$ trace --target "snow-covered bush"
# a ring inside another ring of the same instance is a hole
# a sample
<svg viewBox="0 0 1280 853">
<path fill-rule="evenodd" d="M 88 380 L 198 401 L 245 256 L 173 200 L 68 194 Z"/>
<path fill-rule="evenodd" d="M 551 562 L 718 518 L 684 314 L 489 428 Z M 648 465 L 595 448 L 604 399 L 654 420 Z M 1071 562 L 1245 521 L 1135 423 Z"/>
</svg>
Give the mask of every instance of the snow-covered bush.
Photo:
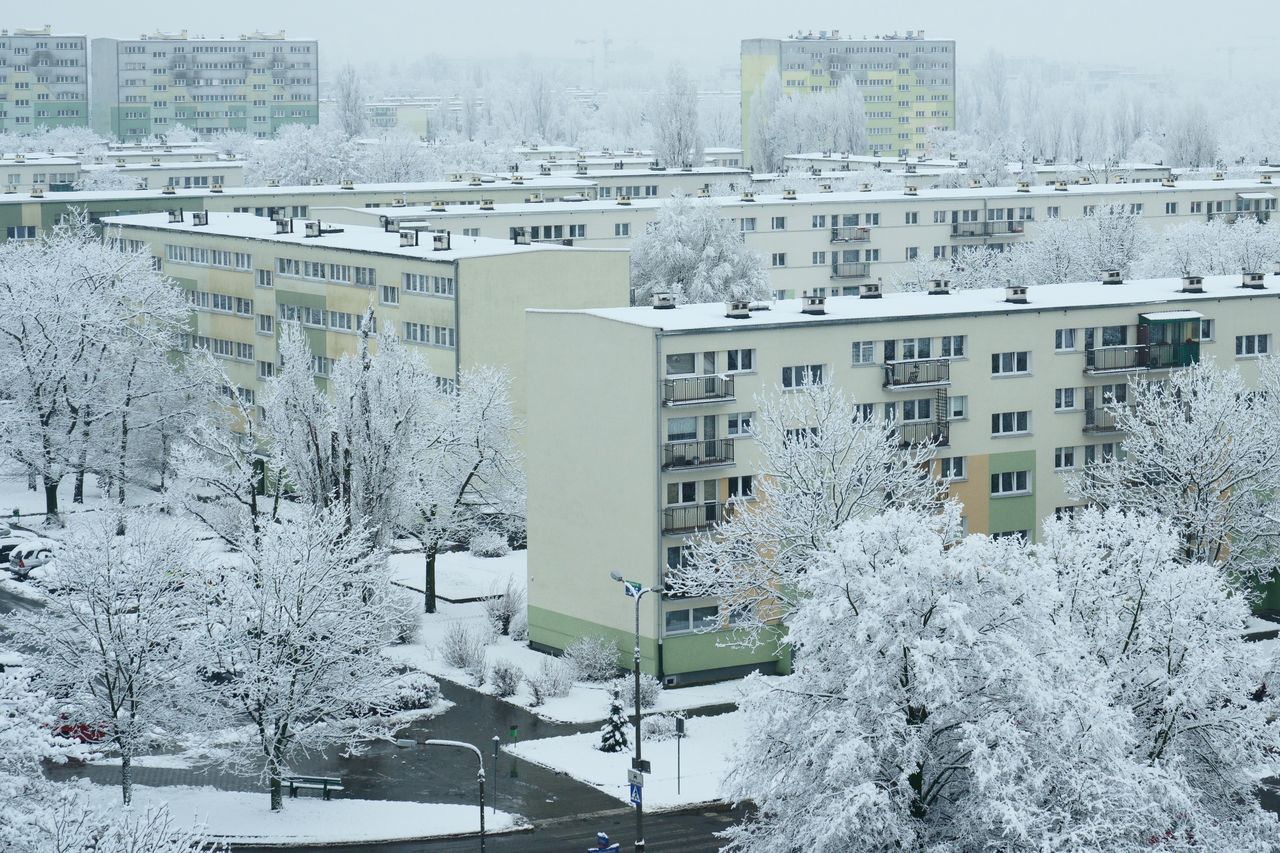
<svg viewBox="0 0 1280 853">
<path fill-rule="evenodd" d="M 424 673 L 416 671 L 408 671 L 396 680 L 392 709 L 396 711 L 420 710 L 432 707 L 440 700 L 440 689 L 435 679 Z"/>
<path fill-rule="evenodd" d="M 575 676 L 573 667 L 561 659 L 548 657 L 541 661 L 538 673 L 526 677 L 533 698 L 532 705 L 537 706 L 543 704 L 545 699 L 566 696 L 573 687 Z"/>
<path fill-rule="evenodd" d="M 641 725 L 642 736 L 647 741 L 666 741 L 676 737 L 676 721 L 678 714 L 671 714 L 661 713 L 643 717 Z"/>
<path fill-rule="evenodd" d="M 595 637 L 581 637 L 570 644 L 564 651 L 563 656 L 575 670 L 579 679 L 591 682 L 603 682 L 615 678 L 619 669 L 618 663 L 619 651 L 615 642 L 607 637 L 597 636 Z"/>
<path fill-rule="evenodd" d="M 513 622 L 519 616 L 524 616 L 526 597 L 525 589 L 512 578 L 508 578 L 504 587 L 499 588 L 496 582 L 490 589 L 489 596 L 483 601 L 487 618 L 495 633 L 502 635 L 510 635 Z"/>
<path fill-rule="evenodd" d="M 393 613 L 390 641 L 401 644 L 411 643 L 416 640 L 421 628 L 420 616 L 421 606 L 419 595 L 397 586 L 388 598 L 387 605 Z"/>
<path fill-rule="evenodd" d="M 516 615 L 511 624 L 510 631 L 510 636 L 513 641 L 520 642 L 524 642 L 528 640 L 528 623 L 525 615 L 523 612 Z"/>
<path fill-rule="evenodd" d="M 523 673 L 514 663 L 501 658 L 492 665 L 490 681 L 493 687 L 494 694 L 499 697 L 506 697 L 514 695 L 518 690 L 523 678 Z"/>
<path fill-rule="evenodd" d="M 446 631 L 441 644 L 441 655 L 447 665 L 470 672 L 479 667 L 482 673 L 489 637 L 487 632 L 460 622 L 454 622 Z"/>
<path fill-rule="evenodd" d="M 510 553 L 510 548 L 506 538 L 501 532 L 490 530 L 483 530 L 471 538 L 469 550 L 473 556 L 485 558 L 493 558 L 505 556 Z"/>
<path fill-rule="evenodd" d="M 640 704 L 642 709 L 652 708 L 656 705 L 662 689 L 662 684 L 656 678 L 642 673 L 640 679 Z M 635 702 L 634 677 L 629 676 L 618 679 L 615 685 L 621 692 L 624 704 L 628 707 L 634 707 Z"/>
</svg>

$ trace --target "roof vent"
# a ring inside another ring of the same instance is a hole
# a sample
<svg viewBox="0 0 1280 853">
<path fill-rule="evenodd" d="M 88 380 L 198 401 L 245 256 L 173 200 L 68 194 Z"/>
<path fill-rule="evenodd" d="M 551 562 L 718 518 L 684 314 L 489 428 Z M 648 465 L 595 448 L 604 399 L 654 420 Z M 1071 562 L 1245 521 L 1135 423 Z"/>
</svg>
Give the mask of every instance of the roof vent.
<svg viewBox="0 0 1280 853">
<path fill-rule="evenodd" d="M 578 163 L 576 167 L 576 174 L 581 175 L 586 175 L 588 171 L 587 163 Z"/>
<path fill-rule="evenodd" d="M 399 230 L 399 245 L 402 247 L 416 247 L 418 243 L 419 232 L 416 229 L 412 230 Z"/>
<path fill-rule="evenodd" d="M 705 186 L 700 188 L 696 192 L 696 197 L 701 198 L 710 198 L 710 191 L 708 187 Z"/>
<path fill-rule="evenodd" d="M 460 173 L 449 173 L 447 180 L 451 182 L 458 182 L 462 181 L 464 176 Z"/>
<path fill-rule="evenodd" d="M 652 294 L 652 307 L 659 310 L 672 309 L 676 307 L 675 299 L 674 295 L 668 292 L 661 292 Z"/>
<path fill-rule="evenodd" d="M 544 164 L 539 166 L 539 174 L 542 176 L 550 176 L 552 173 L 551 169 L 549 165 Z"/>
<path fill-rule="evenodd" d="M 1101 283 L 1105 285 L 1117 285 L 1122 284 L 1124 280 L 1119 270 L 1112 269 L 1102 272 Z"/>
<path fill-rule="evenodd" d="M 161 159 L 158 157 L 152 157 L 150 165 L 153 166 L 157 166 L 161 165 Z"/>
<path fill-rule="evenodd" d="M 1025 181 L 1017 181 L 1017 191 L 1025 193 L 1030 192 L 1030 186 L 1029 182 Z"/>
<path fill-rule="evenodd" d="M 833 192 L 832 183 L 825 182 L 818 185 L 819 192 L 825 193 L 829 193 Z"/>
<path fill-rule="evenodd" d="M 269 187 L 278 187 L 280 182 L 276 179 L 268 179 L 266 185 Z"/>
<path fill-rule="evenodd" d="M 341 190 L 354 190 L 354 182 L 348 179 L 346 180 L 342 180 L 340 186 Z"/>
<path fill-rule="evenodd" d="M 1010 285 L 1006 287 L 1006 294 L 1005 301 L 1009 303 L 1018 304 L 1026 304 L 1029 302 L 1027 294 L 1027 287 L 1018 285 Z"/>
<path fill-rule="evenodd" d="M 906 185 L 904 188 L 904 194 L 908 196 L 914 196 L 918 195 L 918 188 L 914 185 Z"/>
<path fill-rule="evenodd" d="M 276 224 L 276 234 L 288 234 L 293 233 L 293 222 L 292 218 L 282 217 L 275 220 Z"/>
<path fill-rule="evenodd" d="M 305 225 L 305 236 L 309 238 L 316 238 L 320 237 L 322 232 L 320 221 L 316 220 L 314 221 L 307 221 Z"/>
<path fill-rule="evenodd" d="M 447 231 L 433 232 L 433 251 L 448 251 L 451 247 L 451 232 Z"/>
<path fill-rule="evenodd" d="M 525 203 L 544 203 L 544 198 L 542 192 L 537 192 L 530 195 L 525 198 Z"/>
<path fill-rule="evenodd" d="M 969 188 L 975 189 L 977 188 L 981 188 L 982 185 L 980 180 L 975 179 L 970 179 L 969 184 Z"/>
<path fill-rule="evenodd" d="M 1176 182 L 1174 177 L 1170 176 L 1165 178 L 1161 180 L 1161 186 L 1167 188 L 1172 188 L 1176 187 Z"/>
<path fill-rule="evenodd" d="M 871 192 L 871 184 L 867 182 L 864 182 L 859 185 L 859 192 Z"/>
<path fill-rule="evenodd" d="M 631 203 L 631 195 L 621 194 L 616 197 L 616 205 L 629 206 Z"/>
<path fill-rule="evenodd" d="M 735 299 L 725 303 L 726 307 L 726 318 L 733 319 L 748 319 L 750 316 L 750 301 Z"/>
<path fill-rule="evenodd" d="M 622 160 L 619 160 L 614 162 L 613 169 L 616 170 L 624 170 L 624 164 Z"/>
<path fill-rule="evenodd" d="M 26 160 L 25 154 L 20 153 L 16 153 L 14 156 L 15 163 L 24 163 Z"/>
<path fill-rule="evenodd" d="M 166 194 L 171 195 L 176 194 L 176 189 L 172 184 L 164 186 L 161 190 L 162 194 Z M 33 194 L 34 197 L 34 191 Z"/>
<path fill-rule="evenodd" d="M 864 299 L 878 299 L 882 297 L 882 285 L 879 281 L 874 283 L 867 283 L 860 286 L 859 293 L 859 298 Z"/>
<path fill-rule="evenodd" d="M 797 195 L 796 190 L 792 189 L 784 189 L 782 196 L 783 200 L 797 200 Z"/>
<path fill-rule="evenodd" d="M 33 186 L 30 194 L 31 198 L 44 198 L 44 188 L 37 186 Z"/>
<path fill-rule="evenodd" d="M 184 211 L 180 208 L 178 209 L 172 209 L 168 210 L 168 223 L 180 223 L 184 221 Z"/>
<path fill-rule="evenodd" d="M 1068 190 L 1068 185 L 1067 181 L 1063 180 L 1056 180 L 1054 183 L 1054 190 L 1057 191 L 1064 191 L 1064 192 Z"/>
<path fill-rule="evenodd" d="M 1087 175 L 1079 177 L 1078 183 L 1082 185 L 1089 185 L 1093 183 L 1091 176 Z"/>
<path fill-rule="evenodd" d="M 1265 184 L 1272 184 L 1272 178 L 1271 174 L 1267 173 L 1260 176 L 1260 183 Z"/>
<path fill-rule="evenodd" d="M 483 182 L 480 175 L 473 175 L 467 185 L 473 187 L 477 186 L 481 186 Z"/>
<path fill-rule="evenodd" d="M 406 201 L 404 197 L 393 197 L 391 204 L 392 207 L 406 207 Z"/>
<path fill-rule="evenodd" d="M 1204 293 L 1203 277 L 1194 275 L 1184 275 L 1182 278 L 1182 285 L 1181 292 L 1186 293 Z"/>
<path fill-rule="evenodd" d="M 812 294 L 807 294 L 802 297 L 802 306 L 801 313 L 809 315 L 826 315 L 825 306 L 826 297 L 822 295 Z"/>
<path fill-rule="evenodd" d="M 1221 181 L 1225 179 L 1224 172 L 1218 171 L 1213 174 L 1212 180 L 1217 181 Z"/>
<path fill-rule="evenodd" d="M 946 295 L 950 293 L 950 284 L 949 280 L 941 278 L 936 278 L 929 281 L 928 293 L 931 295 Z"/>
<path fill-rule="evenodd" d="M 223 184 L 216 184 L 210 187 L 210 192 L 215 193 L 223 193 Z"/>
<path fill-rule="evenodd" d="M 512 184 L 522 185 L 524 182 L 524 176 L 520 174 L 512 174 L 510 179 Z"/>
<path fill-rule="evenodd" d="M 208 212 L 203 210 L 196 211 L 193 211 L 192 218 L 192 226 L 207 226 L 209 221 L 208 216 Z"/>
<path fill-rule="evenodd" d="M 1265 277 L 1263 273 L 1257 272 L 1244 272 L 1242 275 L 1241 287 L 1249 289 L 1265 289 Z"/>
<path fill-rule="evenodd" d="M 528 230 L 524 227 L 517 227 L 512 229 L 512 237 L 514 245 L 530 245 L 530 238 Z"/>
<path fill-rule="evenodd" d="M 446 203 L 442 200 L 431 200 L 430 207 L 433 212 L 442 212 L 446 211 Z"/>
<path fill-rule="evenodd" d="M 494 211 L 494 201 L 491 199 L 481 199 L 479 206 L 479 210 L 486 211 Z"/>
<path fill-rule="evenodd" d="M 750 191 L 744 191 L 741 195 L 741 201 L 746 202 L 755 202 L 755 197 L 754 192 Z"/>
</svg>

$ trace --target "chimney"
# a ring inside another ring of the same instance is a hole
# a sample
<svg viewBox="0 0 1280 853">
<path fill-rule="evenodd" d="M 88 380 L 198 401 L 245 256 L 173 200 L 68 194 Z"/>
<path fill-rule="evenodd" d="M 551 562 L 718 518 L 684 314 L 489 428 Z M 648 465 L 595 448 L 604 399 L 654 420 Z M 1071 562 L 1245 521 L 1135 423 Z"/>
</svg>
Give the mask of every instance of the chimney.
<svg viewBox="0 0 1280 853">
<path fill-rule="evenodd" d="M 914 196 L 918 195 L 918 188 L 914 185 L 906 185 L 904 188 L 904 195 L 909 196 Z"/>
<path fill-rule="evenodd" d="M 651 303 L 653 308 L 658 310 L 673 309 L 676 307 L 674 296 L 668 292 L 659 292 L 652 295 Z"/>
<path fill-rule="evenodd" d="M 346 180 L 342 180 L 339 187 L 343 190 L 354 190 L 354 182 L 348 179 Z"/>
<path fill-rule="evenodd" d="M 929 283 L 928 292 L 931 295 L 945 295 L 950 294 L 949 281 L 941 278 L 931 279 Z"/>
<path fill-rule="evenodd" d="M 446 211 L 446 203 L 442 200 L 433 200 L 430 205 L 431 210 L 434 212 L 442 212 Z"/>
<path fill-rule="evenodd" d="M 433 251 L 448 251 L 451 247 L 451 232 L 447 231 L 439 231 L 433 233 Z"/>
<path fill-rule="evenodd" d="M 783 200 L 791 200 L 793 201 L 797 199 L 797 195 L 795 189 L 784 189 L 782 196 Z"/>
<path fill-rule="evenodd" d="M 178 209 L 172 209 L 168 210 L 168 223 L 180 223 L 184 221 L 184 210 L 180 208 Z"/>
<path fill-rule="evenodd" d="M 1116 285 L 1123 284 L 1123 278 L 1120 271 L 1112 269 L 1104 271 L 1100 282 L 1105 285 Z"/>
<path fill-rule="evenodd" d="M 1009 303 L 1018 304 L 1028 304 L 1027 287 L 1018 285 L 1010 285 L 1006 287 L 1006 294 L 1005 301 Z"/>
<path fill-rule="evenodd" d="M 494 201 L 491 199 L 481 199 L 479 206 L 479 210 L 484 211 L 494 211 Z"/>
<path fill-rule="evenodd" d="M 1216 181 L 1220 181 L 1224 180 L 1225 176 L 1223 172 L 1218 171 L 1213 174 L 1212 180 Z"/>
<path fill-rule="evenodd" d="M 399 245 L 402 247 L 414 247 L 418 245 L 418 239 L 419 235 L 417 230 L 399 230 Z"/>
<path fill-rule="evenodd" d="M 871 192 L 871 184 L 867 182 L 861 182 L 859 188 L 859 192 Z"/>
<path fill-rule="evenodd" d="M 305 236 L 309 238 L 317 238 L 321 236 L 321 224 L 319 220 L 307 221 L 305 224 Z"/>
<path fill-rule="evenodd" d="M 825 315 L 825 296 L 813 294 L 807 294 L 802 297 L 802 306 L 801 313 L 809 315 Z"/>
<path fill-rule="evenodd" d="M 208 211 L 198 210 L 200 211 L 193 211 L 192 218 L 192 226 L 208 226 Z"/>
<path fill-rule="evenodd" d="M 1017 181 L 1017 191 L 1020 192 L 1029 193 L 1030 189 L 1030 184 L 1026 181 Z"/>
<path fill-rule="evenodd" d="M 1181 292 L 1186 293 L 1204 293 L 1203 281 L 1203 277 L 1194 275 L 1184 275 L 1182 278 L 1182 285 Z"/>
<path fill-rule="evenodd" d="M 629 195 L 623 194 L 616 197 L 616 204 L 622 206 L 627 206 L 631 205 L 631 196 Z"/>
<path fill-rule="evenodd" d="M 874 283 L 867 283 L 860 286 L 859 293 L 859 298 L 864 299 L 878 299 L 882 297 L 882 285 L 879 281 Z"/>
<path fill-rule="evenodd" d="M 749 300 L 734 299 L 725 303 L 726 307 L 726 318 L 735 319 L 746 319 L 750 317 L 750 304 Z"/>
<path fill-rule="evenodd" d="M 1162 187 L 1168 188 L 1172 188 L 1176 187 L 1176 180 L 1171 176 L 1163 179 L 1161 182 Z"/>
<path fill-rule="evenodd" d="M 832 185 L 831 183 L 824 183 L 819 183 L 819 192 L 825 193 L 829 193 L 833 192 Z"/>
<path fill-rule="evenodd" d="M 1064 191 L 1064 192 L 1068 190 L 1068 183 L 1064 180 L 1058 180 L 1054 182 L 1054 190 L 1057 191 Z"/>
<path fill-rule="evenodd" d="M 741 201 L 746 202 L 754 202 L 755 200 L 754 191 L 744 191 L 741 196 Z"/>
<path fill-rule="evenodd" d="M 1265 278 L 1264 274 L 1256 272 L 1243 272 L 1241 287 L 1249 289 L 1265 289 Z"/>
<path fill-rule="evenodd" d="M 1272 178 L 1271 174 L 1267 173 L 1260 176 L 1260 183 L 1265 184 L 1272 184 Z"/>
</svg>

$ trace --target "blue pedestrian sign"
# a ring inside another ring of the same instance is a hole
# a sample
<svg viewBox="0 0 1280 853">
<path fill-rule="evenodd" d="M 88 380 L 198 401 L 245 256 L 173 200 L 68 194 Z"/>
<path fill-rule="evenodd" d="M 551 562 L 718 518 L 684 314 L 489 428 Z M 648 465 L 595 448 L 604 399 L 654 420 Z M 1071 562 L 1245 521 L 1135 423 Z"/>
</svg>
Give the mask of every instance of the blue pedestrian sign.
<svg viewBox="0 0 1280 853">
<path fill-rule="evenodd" d="M 642 786 L 634 784 L 630 784 L 630 801 L 633 806 L 641 806 L 642 790 Z"/>
</svg>

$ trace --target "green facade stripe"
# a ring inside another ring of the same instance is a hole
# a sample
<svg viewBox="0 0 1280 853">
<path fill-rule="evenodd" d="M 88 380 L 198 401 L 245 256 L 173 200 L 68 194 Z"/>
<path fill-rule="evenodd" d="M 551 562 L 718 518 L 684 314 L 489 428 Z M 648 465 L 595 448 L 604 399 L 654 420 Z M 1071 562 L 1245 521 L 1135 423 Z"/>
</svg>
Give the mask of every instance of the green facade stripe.
<svg viewBox="0 0 1280 853">
<path fill-rule="evenodd" d="M 990 475 L 1027 470 L 1031 479 L 1032 494 L 1020 496 L 1002 497 L 991 497 L 989 501 L 989 529 L 992 534 L 1025 529 L 1034 540 L 1036 534 L 1037 522 L 1034 492 L 1038 484 L 1035 450 L 990 454 L 988 458 Z"/>
</svg>

